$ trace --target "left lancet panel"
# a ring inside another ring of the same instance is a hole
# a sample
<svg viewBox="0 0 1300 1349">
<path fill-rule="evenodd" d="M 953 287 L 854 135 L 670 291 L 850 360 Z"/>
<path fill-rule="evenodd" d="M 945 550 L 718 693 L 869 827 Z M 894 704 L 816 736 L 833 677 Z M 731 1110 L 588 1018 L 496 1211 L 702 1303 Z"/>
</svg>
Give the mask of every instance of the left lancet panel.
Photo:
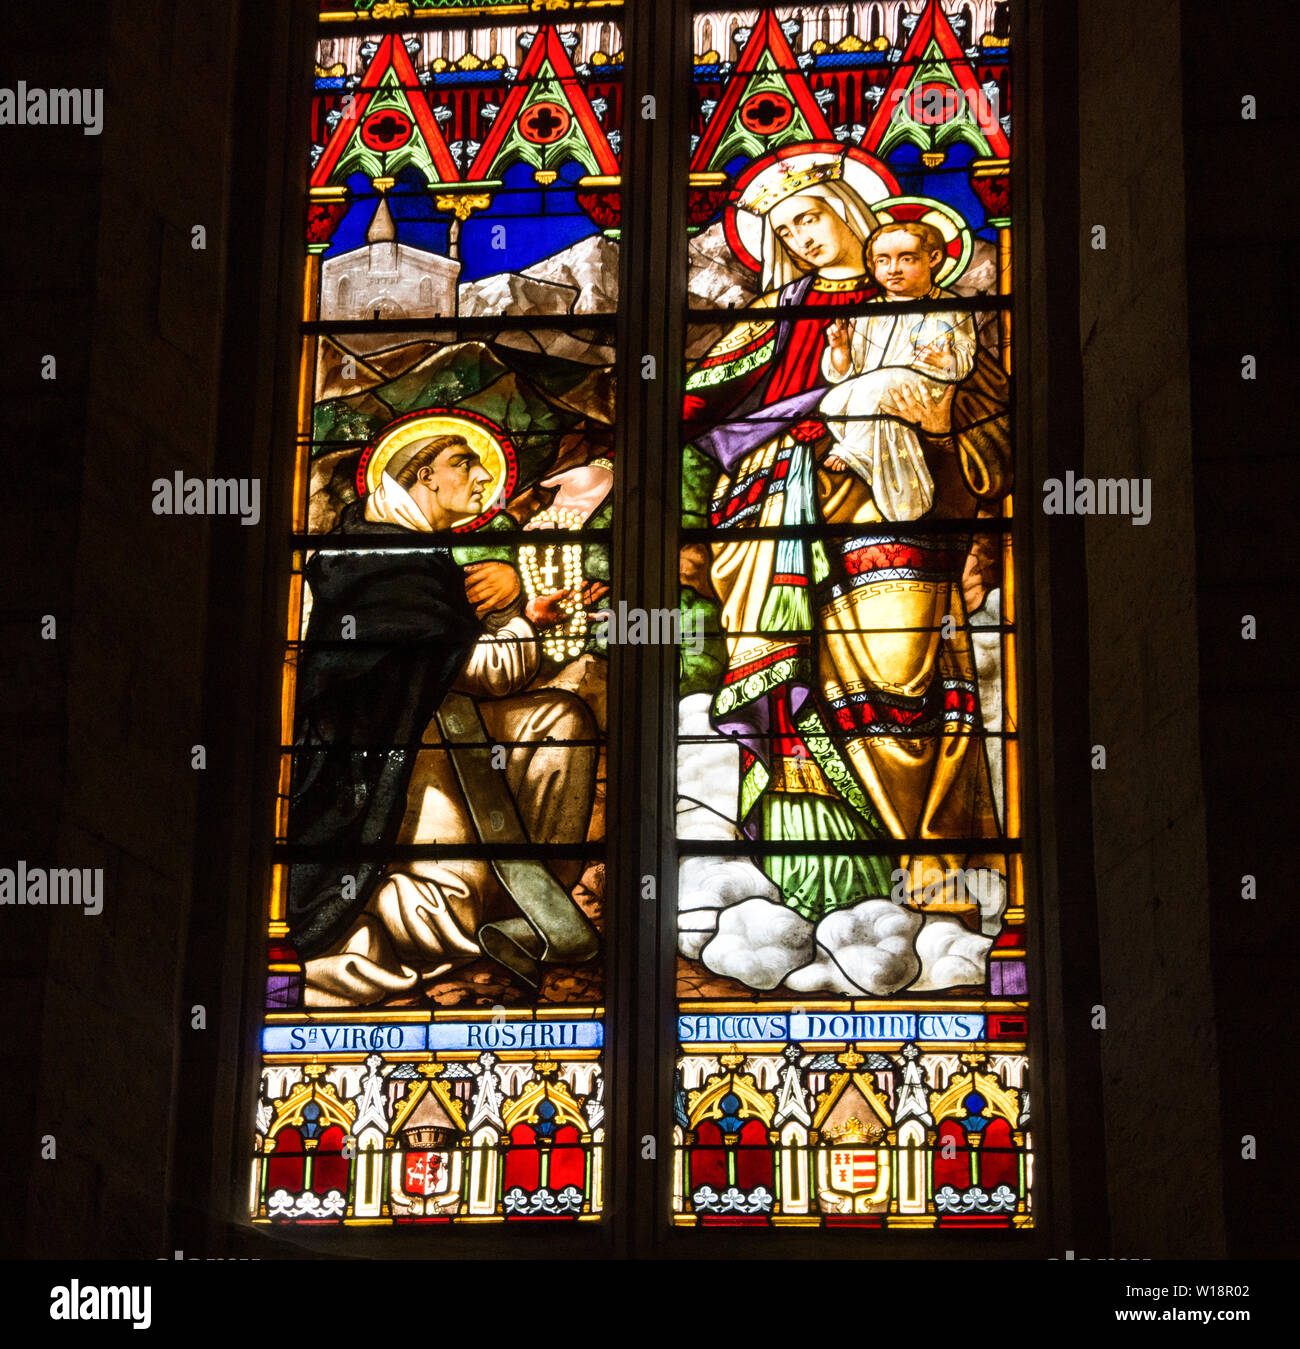
<svg viewBox="0 0 1300 1349">
<path fill-rule="evenodd" d="M 261 1059 L 247 1202 L 254 1222 L 347 1225 L 599 1220 L 603 1209 L 606 637 L 600 614 L 607 601 L 612 512 L 622 55 L 617 6 L 601 6 L 599 23 L 584 17 L 458 28 L 440 12 L 417 10 L 407 32 L 372 33 L 325 11 L 315 61 L 297 442 L 284 448 L 295 467 L 288 605 Z"/>
</svg>

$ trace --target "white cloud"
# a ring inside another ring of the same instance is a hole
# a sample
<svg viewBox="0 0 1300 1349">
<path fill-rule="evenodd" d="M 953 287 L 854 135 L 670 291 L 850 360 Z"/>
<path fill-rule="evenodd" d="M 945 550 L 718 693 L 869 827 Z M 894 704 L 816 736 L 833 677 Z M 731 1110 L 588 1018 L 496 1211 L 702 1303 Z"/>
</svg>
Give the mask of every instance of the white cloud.
<svg viewBox="0 0 1300 1349">
<path fill-rule="evenodd" d="M 873 899 L 833 912 L 822 919 L 816 930 L 817 960 L 792 974 L 785 983 L 796 992 L 831 992 L 852 995 L 893 993 L 908 983 L 920 968 L 911 940 L 922 923 L 918 914 L 884 899 Z"/>
<path fill-rule="evenodd" d="M 725 857 L 688 857 L 680 863 L 678 875 L 678 946 L 682 954 L 692 959 L 699 959 L 703 948 L 717 930 L 719 911 L 751 899 L 779 901 L 779 888 L 748 859 Z"/>
<path fill-rule="evenodd" d="M 754 989 L 769 990 L 782 983 L 791 971 L 807 963 L 813 954 L 813 925 L 788 907 L 767 899 L 752 898 L 719 912 L 716 936 L 704 947 L 701 957 L 706 967 L 718 974 L 735 979 Z"/>
<path fill-rule="evenodd" d="M 952 917 L 941 915 L 927 915 L 925 924 L 914 943 L 921 963 L 921 976 L 909 987 L 911 992 L 937 990 L 960 985 L 984 983 L 986 955 L 993 943 L 992 938 L 973 933 Z"/>
</svg>

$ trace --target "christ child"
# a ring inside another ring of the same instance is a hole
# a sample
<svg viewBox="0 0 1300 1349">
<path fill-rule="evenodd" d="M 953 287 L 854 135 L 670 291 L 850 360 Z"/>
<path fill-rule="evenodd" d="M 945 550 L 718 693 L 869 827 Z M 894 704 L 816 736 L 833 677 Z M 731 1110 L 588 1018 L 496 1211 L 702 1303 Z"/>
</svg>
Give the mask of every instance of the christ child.
<svg viewBox="0 0 1300 1349">
<path fill-rule="evenodd" d="M 958 310 L 894 315 L 874 314 L 830 323 L 821 371 L 832 387 L 819 406 L 835 444 L 824 466 L 858 473 L 871 487 L 877 505 L 886 520 L 912 520 L 926 513 L 933 500 L 934 486 L 915 425 L 902 417 L 899 403 L 940 404 L 973 369 L 979 338 L 972 315 Z M 876 229 L 867 240 L 864 260 L 890 302 L 951 297 L 934 282 L 947 253 L 941 233 L 927 222 L 891 222 Z"/>
</svg>

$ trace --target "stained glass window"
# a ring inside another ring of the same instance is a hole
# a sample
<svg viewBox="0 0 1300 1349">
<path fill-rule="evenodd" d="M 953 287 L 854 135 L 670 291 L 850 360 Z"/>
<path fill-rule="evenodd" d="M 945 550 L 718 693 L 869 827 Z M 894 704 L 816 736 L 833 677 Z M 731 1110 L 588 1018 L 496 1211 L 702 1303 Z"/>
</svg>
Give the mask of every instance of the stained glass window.
<svg viewBox="0 0 1300 1349">
<path fill-rule="evenodd" d="M 249 1204 L 256 1222 L 376 1225 L 599 1218 L 603 1205 L 605 647 L 593 617 L 608 590 L 615 396 L 613 319 L 618 303 L 622 42 L 617 5 L 574 6 L 555 23 L 491 4 L 323 6 L 314 68 L 291 598 L 282 701 L 282 751 L 261 1083 Z M 367 20 L 410 19 L 410 27 L 367 29 Z"/>
<path fill-rule="evenodd" d="M 694 22 L 695 98 L 689 170 L 690 254 L 682 471 L 682 604 L 701 616 L 706 640 L 682 656 L 678 694 L 678 1063 L 673 1211 L 676 1224 L 705 1226 L 1024 1227 L 1031 1225 L 1024 890 L 1020 863 L 1010 391 L 1009 52 L 990 5 L 853 4 L 697 12 Z"/>
<path fill-rule="evenodd" d="M 655 184 L 624 181 L 625 137 L 653 136 L 654 100 L 624 92 L 623 7 L 607 1 L 324 0 L 314 57 L 294 505 L 261 1073 L 248 1204 L 255 1223 L 345 1225 L 594 1222 L 608 1215 L 605 1056 L 632 1050 L 611 1040 L 608 913 L 633 911 L 648 895 L 607 895 L 606 783 L 620 778 L 607 687 L 612 645 L 672 639 L 677 686 L 650 690 L 638 749 L 675 767 L 675 982 L 658 1006 L 675 1012 L 673 1130 L 659 1215 L 678 1227 L 1026 1228 L 1032 1225 L 1025 885 L 1021 857 L 1011 391 L 1011 96 L 1006 4 L 936 0 L 692 10 L 690 134 L 673 152 L 687 202 L 685 293 L 650 292 L 687 311 L 679 436 L 643 445 L 621 423 L 615 368 L 641 359 L 651 323 L 620 310 L 621 229 L 662 211 Z M 610 592 L 612 557 L 628 538 L 613 493 L 616 454 L 634 454 L 638 482 L 680 481 L 680 502 L 662 523 L 681 570 L 671 638 L 634 635 L 645 617 Z M 660 745 L 653 729 L 670 703 L 677 740 Z M 654 950 L 620 959 L 652 983 Z M 627 1079 L 653 1080 L 658 1064 L 636 1063 Z"/>
</svg>

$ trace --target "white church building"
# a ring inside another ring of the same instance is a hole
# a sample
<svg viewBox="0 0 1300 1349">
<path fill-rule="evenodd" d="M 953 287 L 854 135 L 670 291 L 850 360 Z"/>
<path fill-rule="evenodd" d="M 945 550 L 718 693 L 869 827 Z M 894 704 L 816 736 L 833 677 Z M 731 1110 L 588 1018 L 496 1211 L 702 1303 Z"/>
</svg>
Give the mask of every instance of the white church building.
<svg viewBox="0 0 1300 1349">
<path fill-rule="evenodd" d="M 457 286 L 462 264 L 452 258 L 399 243 L 386 197 L 381 199 L 367 231 L 366 244 L 323 261 L 320 317 L 325 320 L 382 319 L 455 315 L 457 311 Z"/>
</svg>

